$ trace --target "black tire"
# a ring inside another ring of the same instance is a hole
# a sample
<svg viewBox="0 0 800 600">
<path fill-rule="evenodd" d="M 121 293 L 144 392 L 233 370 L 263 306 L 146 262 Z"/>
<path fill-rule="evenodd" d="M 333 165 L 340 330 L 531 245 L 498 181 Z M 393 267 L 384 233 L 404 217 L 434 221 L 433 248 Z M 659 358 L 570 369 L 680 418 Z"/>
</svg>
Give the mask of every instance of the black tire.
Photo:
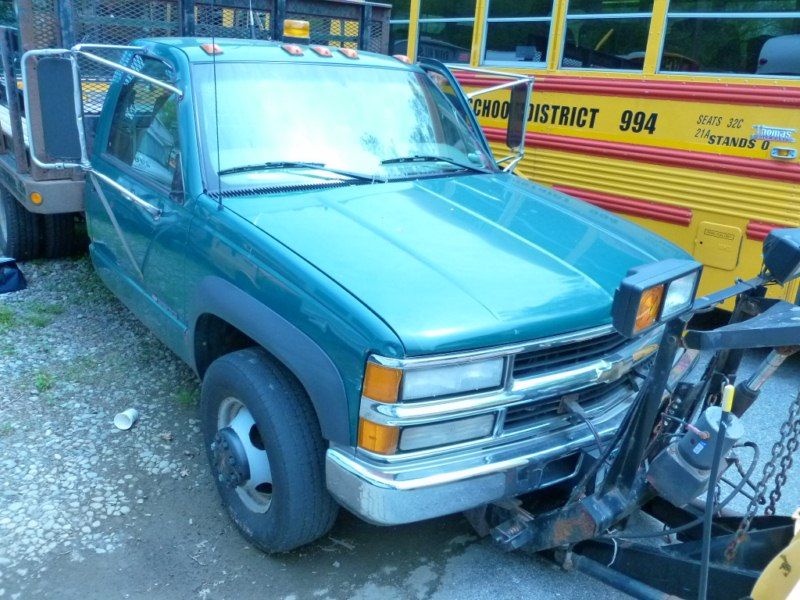
<svg viewBox="0 0 800 600">
<path fill-rule="evenodd" d="M 77 251 L 79 246 L 77 240 L 75 214 L 70 213 L 64 214 L 55 214 L 41 215 L 41 254 L 43 258 L 53 259 L 73 256 Z"/>
<path fill-rule="evenodd" d="M 38 258 L 40 247 L 40 239 L 38 223 L 38 216 L 28 211 L 4 188 L 0 188 L 0 255 L 7 256 L 23 261 Z"/>
<path fill-rule="evenodd" d="M 330 530 L 337 516 L 338 506 L 326 489 L 324 463 L 325 444 L 311 402 L 298 382 L 284 369 L 259 348 L 246 348 L 220 357 L 211 364 L 204 376 L 200 405 L 202 427 L 209 464 L 224 506 L 244 536 L 257 547 L 268 553 L 289 551 L 318 539 Z M 265 512 L 257 512 L 243 500 L 244 490 L 224 480 L 229 472 L 220 467 L 229 457 L 220 457 L 220 433 L 221 407 L 230 404 L 232 398 L 245 406 L 255 422 L 257 439 L 266 451 L 271 472 L 271 497 Z"/>
</svg>

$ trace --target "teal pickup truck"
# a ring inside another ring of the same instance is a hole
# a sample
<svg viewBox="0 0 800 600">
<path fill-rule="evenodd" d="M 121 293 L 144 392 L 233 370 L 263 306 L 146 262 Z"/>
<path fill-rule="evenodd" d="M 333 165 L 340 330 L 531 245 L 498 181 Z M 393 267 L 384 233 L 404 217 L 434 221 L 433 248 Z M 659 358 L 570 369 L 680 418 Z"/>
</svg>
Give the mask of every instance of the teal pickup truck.
<svg viewBox="0 0 800 600">
<path fill-rule="evenodd" d="M 85 208 L 92 260 L 103 281 L 165 344 L 196 370 L 202 381 L 201 418 L 210 467 L 224 505 L 245 536 L 265 551 L 287 551 L 319 538 L 331 528 L 340 506 L 377 525 L 403 524 L 471 509 L 498 500 L 569 483 L 586 468 L 587 456 L 617 431 L 660 339 L 661 329 L 630 340 L 612 330 L 610 309 L 615 288 L 633 266 L 686 255 L 676 246 L 604 211 L 501 170 L 465 105 L 467 101 L 444 67 L 410 65 L 397 58 L 338 48 L 255 41 L 166 38 L 141 40 L 126 48 L 87 148 L 87 136 L 43 133 L 43 147 L 30 153 L 42 164 L 60 148 L 86 173 Z M 40 94 L 62 93 L 77 53 L 87 59 L 93 48 L 39 52 L 22 59 L 29 87 L 38 72 Z M 28 114 L 31 139 L 51 121 L 44 106 L 42 115 Z M 69 94 L 56 121 L 69 120 Z M 447 94 L 436 83 L 453 82 Z"/>
</svg>

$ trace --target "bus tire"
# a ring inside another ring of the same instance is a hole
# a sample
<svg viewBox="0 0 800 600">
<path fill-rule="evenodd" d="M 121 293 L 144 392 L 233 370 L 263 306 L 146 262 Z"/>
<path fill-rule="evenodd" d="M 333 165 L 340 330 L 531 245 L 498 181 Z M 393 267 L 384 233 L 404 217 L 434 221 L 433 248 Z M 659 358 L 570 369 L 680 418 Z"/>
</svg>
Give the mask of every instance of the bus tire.
<svg viewBox="0 0 800 600">
<path fill-rule="evenodd" d="M 337 517 L 338 506 L 326 489 L 324 461 L 326 447 L 313 406 L 299 382 L 261 348 L 251 347 L 224 355 L 210 365 L 203 380 L 200 404 L 201 426 L 212 475 L 225 508 L 244 537 L 261 550 L 269 553 L 287 552 L 316 540 L 328 532 Z"/>
<path fill-rule="evenodd" d="M 0 188 L 0 255 L 7 256 L 22 261 L 30 260 L 38 257 L 40 249 L 39 223 L 36 215 L 26 210 L 6 188 Z"/>
<path fill-rule="evenodd" d="M 54 214 L 41 215 L 41 257 L 49 259 L 63 258 L 74 255 L 78 249 L 75 224 L 76 220 L 74 213 Z"/>
</svg>

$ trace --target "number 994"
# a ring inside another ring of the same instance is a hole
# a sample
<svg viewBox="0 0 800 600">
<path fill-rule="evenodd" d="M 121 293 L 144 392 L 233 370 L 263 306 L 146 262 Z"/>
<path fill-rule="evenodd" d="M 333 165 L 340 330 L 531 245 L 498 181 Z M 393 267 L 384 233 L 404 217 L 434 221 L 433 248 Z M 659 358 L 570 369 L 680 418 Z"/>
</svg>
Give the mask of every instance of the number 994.
<svg viewBox="0 0 800 600">
<path fill-rule="evenodd" d="M 621 116 L 619 128 L 622 131 L 631 131 L 634 133 L 640 133 L 645 130 L 649 134 L 653 134 L 656 128 L 658 113 L 646 113 L 642 111 L 638 111 L 624 110 Z"/>
</svg>

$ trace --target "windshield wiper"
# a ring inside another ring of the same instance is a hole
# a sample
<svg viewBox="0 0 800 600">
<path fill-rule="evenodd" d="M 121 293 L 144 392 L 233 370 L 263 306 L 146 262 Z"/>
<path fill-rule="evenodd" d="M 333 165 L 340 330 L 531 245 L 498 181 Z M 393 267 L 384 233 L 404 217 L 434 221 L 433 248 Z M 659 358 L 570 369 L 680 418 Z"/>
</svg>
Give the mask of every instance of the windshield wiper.
<svg viewBox="0 0 800 600">
<path fill-rule="evenodd" d="M 424 155 L 416 155 L 412 156 L 392 158 L 381 161 L 381 165 L 412 163 L 443 162 L 453 165 L 465 170 L 482 173 L 489 173 L 489 171 L 473 165 L 467 165 L 453 159 L 444 156 Z"/>
<path fill-rule="evenodd" d="M 219 171 L 219 175 L 225 175 L 252 171 L 284 169 L 312 169 L 321 170 L 343 176 L 362 181 L 384 181 L 369 174 L 356 173 L 349 171 L 337 169 L 325 166 L 323 163 L 290 161 L 272 161 L 263 163 L 227 168 Z"/>
</svg>

